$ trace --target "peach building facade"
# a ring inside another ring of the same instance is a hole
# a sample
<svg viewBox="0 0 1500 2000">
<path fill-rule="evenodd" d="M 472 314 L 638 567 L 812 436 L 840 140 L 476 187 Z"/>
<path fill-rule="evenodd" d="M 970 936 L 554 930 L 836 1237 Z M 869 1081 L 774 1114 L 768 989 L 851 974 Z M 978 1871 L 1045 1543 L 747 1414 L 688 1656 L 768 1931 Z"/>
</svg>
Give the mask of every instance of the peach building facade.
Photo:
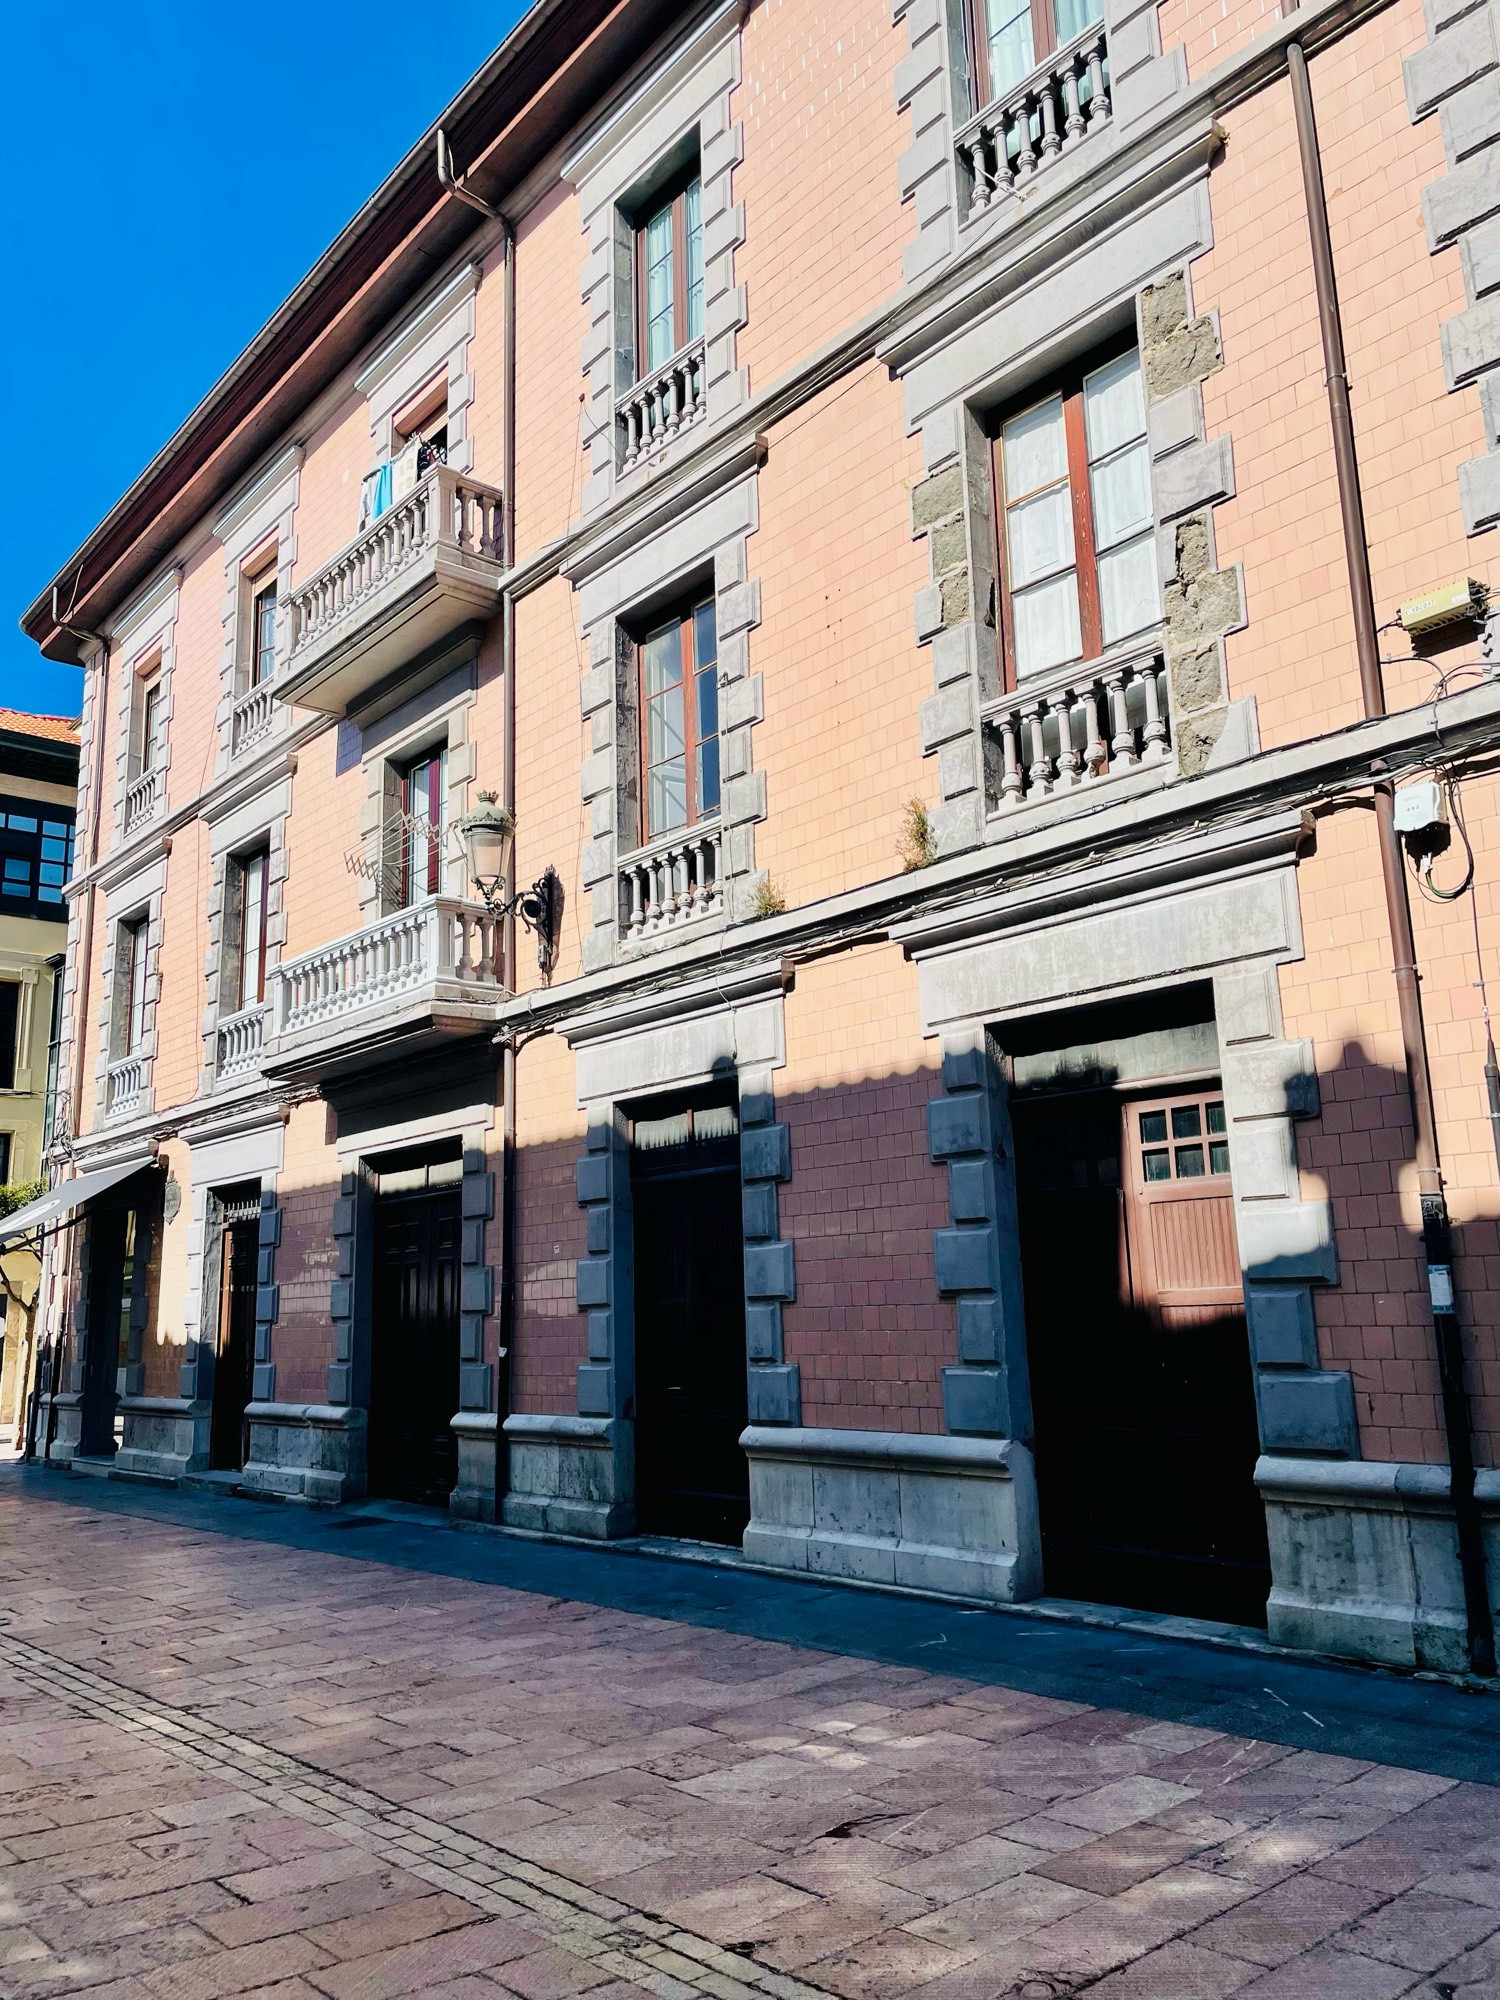
<svg viewBox="0 0 1500 2000">
<path fill-rule="evenodd" d="M 1500 507 L 1500 52 L 1493 10 L 1456 0 L 1209 6 L 1197 0 L 538 1 L 26 616 L 43 651 L 87 667 L 61 1064 L 83 1223 L 50 1239 L 39 1451 L 53 1463 L 334 1503 L 379 1494 L 535 1532 L 727 1542 L 764 1565 L 1010 1604 L 1042 1593 L 1266 1627 L 1282 1643 L 1411 1666 L 1491 1671 L 1500 1556 L 1500 1106 L 1481 983 L 1495 961 L 1500 690 L 1487 592 Z M 515 835 L 507 873 L 479 886 L 472 831 L 488 812 Z"/>
</svg>

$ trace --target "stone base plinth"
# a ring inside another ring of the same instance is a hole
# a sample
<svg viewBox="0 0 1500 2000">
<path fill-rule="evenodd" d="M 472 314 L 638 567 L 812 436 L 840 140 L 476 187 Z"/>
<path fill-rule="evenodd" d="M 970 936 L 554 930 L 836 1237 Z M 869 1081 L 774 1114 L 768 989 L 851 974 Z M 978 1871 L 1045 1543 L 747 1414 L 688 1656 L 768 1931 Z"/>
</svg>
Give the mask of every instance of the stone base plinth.
<svg viewBox="0 0 1500 2000">
<path fill-rule="evenodd" d="M 1268 1603 L 1268 1636 L 1285 1646 L 1399 1667 L 1462 1673 L 1468 1666 L 1465 1607 L 1446 1467 L 1433 1465 L 1261 1457 L 1255 1479 L 1266 1506 L 1273 1584 Z M 1492 1601 L 1500 1591 L 1500 1473 L 1480 1472 L 1477 1489 L 1484 1518 Z"/>
<path fill-rule="evenodd" d="M 457 1480 L 449 1500 L 449 1516 L 458 1520 L 492 1523 L 496 1520 L 496 1471 L 498 1420 L 494 1413 L 460 1411 L 451 1421 L 457 1447 Z"/>
<path fill-rule="evenodd" d="M 113 1459 L 116 1474 L 177 1481 L 187 1473 L 207 1468 L 210 1461 L 209 1445 L 211 1406 L 206 1400 L 194 1401 L 180 1398 L 125 1397 L 118 1407 L 123 1419 L 123 1440 Z"/>
<path fill-rule="evenodd" d="M 249 1453 L 240 1482 L 247 1492 L 334 1505 L 363 1495 L 366 1487 L 366 1412 L 361 1408 L 337 1405 L 295 1405 L 259 1401 L 247 1407 L 250 1434 Z"/>
<path fill-rule="evenodd" d="M 752 1515 L 743 1543 L 745 1555 L 768 1566 L 999 1602 L 1013 1602 L 1035 1595 L 1040 1587 L 1040 1542 L 1032 1458 L 1026 1447 L 1005 1439 L 752 1426 L 740 1438 L 749 1460 Z"/>
<path fill-rule="evenodd" d="M 634 1532 L 633 1424 L 626 1419 L 513 1414 L 504 1421 L 509 1452 L 509 1485 L 501 1515 L 507 1526 L 600 1539 L 616 1538 Z"/>
</svg>

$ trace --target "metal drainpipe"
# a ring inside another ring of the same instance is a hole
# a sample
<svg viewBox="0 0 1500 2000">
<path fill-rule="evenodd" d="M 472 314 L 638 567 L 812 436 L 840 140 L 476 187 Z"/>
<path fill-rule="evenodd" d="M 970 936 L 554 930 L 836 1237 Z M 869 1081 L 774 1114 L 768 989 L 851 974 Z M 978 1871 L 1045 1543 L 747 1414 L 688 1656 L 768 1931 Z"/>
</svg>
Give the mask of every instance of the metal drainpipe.
<svg viewBox="0 0 1500 2000">
<path fill-rule="evenodd" d="M 88 831 L 88 881 L 85 888 L 81 924 L 80 961 L 75 982 L 73 1067 L 69 1121 L 76 1140 L 81 1110 L 96 899 L 94 876 L 99 856 L 104 746 L 108 712 L 109 646 L 101 635 L 71 626 L 58 616 L 58 590 L 53 586 L 53 615 L 60 629 L 99 648 L 98 681 L 94 704 L 93 768 L 90 783 L 91 822 Z M 59 1342 L 48 1342 L 48 1415 L 44 1458 L 49 1454 L 58 1384 Z M 70 1284 L 78 1239 L 76 1229 L 66 1232 L 66 1248 L 55 1280 L 65 1288 Z M 35 1453 L 35 1425 L 29 1423 L 26 1456 L 29 1460 Z M 40 1385 L 41 1340 L 36 1341 L 34 1361 Z"/>
<path fill-rule="evenodd" d="M 1394 823 L 1394 788 L 1388 779 L 1374 787 L 1374 804 L 1406 1068 L 1412 1107 L 1425 1253 L 1466 1614 L 1469 1661 L 1473 1673 L 1491 1677 L 1496 1671 L 1494 1618 L 1488 1591 L 1481 1518 L 1475 1488 L 1472 1417 L 1456 1303 L 1451 1229 L 1441 1173 L 1432 1084 L 1405 867 Z M 1309 73 L 1302 45 L 1292 40 L 1286 50 L 1304 188 L 1362 698 L 1367 719 L 1386 714 L 1372 584 L 1330 228 Z M 1298 0 L 1285 0 L 1283 14 L 1296 12 Z"/>
<path fill-rule="evenodd" d="M 516 1322 L 516 1229 L 517 1187 L 516 1050 L 513 1036 L 503 1043 L 501 1063 L 502 1111 L 501 1261 L 497 1357 L 496 1514 L 497 1521 L 509 1486 L 509 1455 L 504 1426 L 510 1405 L 511 1362 Z M 504 552 L 507 569 L 514 567 L 516 448 L 516 251 L 514 226 L 504 218 L 504 339 L 503 482 Z M 516 626 L 514 597 L 507 586 L 502 595 L 502 645 L 505 703 L 501 804 L 514 815 L 516 800 Z M 503 947 L 505 970 L 514 987 L 516 972 L 517 927 L 513 910 L 505 922 Z M 507 898 L 514 894 L 515 850 L 512 845 L 511 878 L 504 887 Z"/>
</svg>

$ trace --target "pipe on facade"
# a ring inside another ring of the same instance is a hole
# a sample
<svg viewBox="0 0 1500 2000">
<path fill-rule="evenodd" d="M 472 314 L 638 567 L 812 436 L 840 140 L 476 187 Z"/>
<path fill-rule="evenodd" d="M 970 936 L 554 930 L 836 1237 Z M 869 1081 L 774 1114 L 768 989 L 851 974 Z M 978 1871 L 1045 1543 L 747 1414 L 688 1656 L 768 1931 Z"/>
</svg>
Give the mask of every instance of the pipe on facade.
<svg viewBox="0 0 1500 2000">
<path fill-rule="evenodd" d="M 502 1044 L 501 1067 L 502 1111 L 501 1262 L 496 1369 L 496 1520 L 509 1486 L 509 1460 L 505 1424 L 510 1405 L 511 1364 L 516 1322 L 516 1230 L 517 1196 L 516 1040 L 509 1035 Z M 502 496 L 505 567 L 510 571 L 515 565 L 516 387 L 516 243 L 513 223 L 501 216 L 504 234 Z M 513 816 L 516 808 L 516 622 L 514 594 L 507 586 L 502 593 L 502 665 L 506 692 L 502 772 L 502 804 Z M 502 947 L 508 979 L 515 986 L 517 929 L 513 903 L 506 921 Z M 514 899 L 515 845 L 511 847 L 511 879 L 504 885 L 507 899 Z"/>
<path fill-rule="evenodd" d="M 1405 867 L 1394 820 L 1394 787 L 1387 778 L 1374 786 L 1374 806 L 1403 1046 L 1412 1111 L 1426 1262 L 1461 1575 L 1464 1589 L 1469 1660 L 1474 1673 L 1488 1677 L 1496 1672 L 1495 1628 L 1488 1588 L 1481 1516 L 1475 1492 L 1473 1426 L 1454 1282 L 1451 1228 L 1442 1178 L 1431 1073 Z M 1375 607 L 1332 243 L 1311 84 L 1304 48 L 1294 39 L 1286 50 L 1306 206 L 1362 699 L 1367 719 L 1386 714 Z M 1298 0 L 1286 0 L 1283 14 L 1296 12 Z"/>
<path fill-rule="evenodd" d="M 58 589 L 54 584 L 52 610 L 57 627 L 98 650 L 98 679 L 93 704 L 92 766 L 90 775 L 87 873 L 80 924 L 79 963 L 75 971 L 73 1019 L 70 1023 L 72 1067 L 68 1116 L 71 1136 L 77 1138 L 83 1090 L 87 1013 L 96 907 L 95 873 L 99 857 L 104 748 L 108 707 L 109 647 L 102 635 L 73 627 L 58 615 Z M 55 1408 L 60 1342 L 48 1342 L 48 1399 Z M 75 1236 L 70 1231 L 57 1280 L 66 1295 L 72 1276 Z M 35 1457 L 36 1422 L 28 1421 L 25 1457 Z M 39 1393 L 42 1342 L 33 1343 Z M 49 1419 L 47 1437 L 50 1450 L 51 1424 Z"/>
</svg>

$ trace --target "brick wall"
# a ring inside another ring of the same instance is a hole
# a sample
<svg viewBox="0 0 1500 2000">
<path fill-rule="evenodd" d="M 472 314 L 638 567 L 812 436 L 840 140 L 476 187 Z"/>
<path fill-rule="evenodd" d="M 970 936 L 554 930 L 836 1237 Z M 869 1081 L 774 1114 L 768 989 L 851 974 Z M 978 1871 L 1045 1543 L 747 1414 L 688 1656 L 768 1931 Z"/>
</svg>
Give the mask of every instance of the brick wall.
<svg viewBox="0 0 1500 2000">
<path fill-rule="evenodd" d="M 526 217 L 517 233 L 517 439 L 516 543 L 521 559 L 560 535 L 579 511 L 584 459 L 580 428 L 584 385 L 581 355 L 587 325 L 580 284 L 585 249 L 577 200 L 570 189 L 559 187 Z M 481 351 L 486 375 L 499 373 L 491 332 Z M 488 309 L 496 310 L 500 286 L 496 279 Z"/>
<path fill-rule="evenodd" d="M 1182 46 L 1191 79 L 1197 81 L 1280 19 L 1280 0 L 1165 0 L 1157 10 L 1162 50 Z"/>
<path fill-rule="evenodd" d="M 941 1368 L 957 1361 L 955 1309 L 935 1293 L 932 1231 L 948 1222 L 946 1176 L 928 1155 L 925 1107 L 938 1088 L 936 1049 L 918 1040 L 916 976 L 897 947 L 879 945 L 801 967 L 785 1005 L 789 1063 L 776 1077 L 777 1116 L 790 1130 L 792 1177 L 780 1190 L 780 1233 L 796 1242 L 797 1299 L 784 1308 L 785 1359 L 800 1366 L 803 1423 L 835 1427 L 943 1431 Z"/>
<path fill-rule="evenodd" d="M 1215 511 L 1219 561 L 1244 563 L 1249 628 L 1227 641 L 1230 694 L 1256 696 L 1263 744 L 1301 740 L 1358 719 L 1361 708 L 1305 207 L 1289 85 L 1283 80 L 1224 115 L 1225 150 L 1210 179 L 1216 247 L 1193 266 L 1194 306 L 1219 313 L 1225 366 L 1204 383 L 1206 430 L 1232 434 L 1238 494 Z M 1402 597 L 1487 560 L 1464 536 L 1455 469 L 1485 446 L 1477 398 L 1446 393 L 1438 339 L 1439 322 L 1465 303 L 1456 250 L 1431 259 L 1423 231 L 1419 191 L 1443 166 L 1437 120 L 1411 131 L 1399 63 L 1424 38 L 1420 5 L 1404 0 L 1310 64 L 1322 148 L 1378 617 L 1389 621 Z M 1432 670 L 1416 662 L 1386 670 L 1389 706 L 1410 705 L 1431 690 Z M 1384 648 L 1398 657 L 1410 649 L 1398 633 Z"/>
<path fill-rule="evenodd" d="M 271 1339 L 278 1401 L 323 1403 L 327 1395 L 327 1369 L 334 1356 L 329 1288 L 337 1265 L 331 1230 L 334 1204 L 339 1192 L 338 1162 L 327 1142 L 328 1111 L 320 1100 L 294 1106 L 287 1126 L 283 1169 L 277 1181 L 277 1198 L 282 1214 L 282 1232 L 275 1265 L 280 1314 Z"/>
<path fill-rule="evenodd" d="M 580 713 L 579 672 L 581 653 L 576 602 L 569 584 L 559 578 L 529 596 L 518 605 L 516 641 L 517 741 L 523 748 L 518 760 L 517 789 L 516 881 L 525 886 L 551 864 L 564 883 L 565 899 L 559 953 L 553 977 L 557 984 L 580 973 L 582 938 L 592 924 L 580 882 L 580 851 L 588 836 L 588 812 L 580 793 L 580 771 L 587 740 Z M 520 931 L 517 989 L 525 990 L 539 983 L 534 941 Z"/>
<path fill-rule="evenodd" d="M 765 387 L 901 288 L 901 250 L 912 231 L 911 215 L 902 206 L 896 165 L 903 137 L 895 115 L 895 70 L 906 53 L 906 30 L 892 24 L 889 0 L 765 0 L 750 11 L 744 30 L 742 82 L 731 98 L 731 121 L 744 123 L 744 159 L 734 178 L 735 200 L 745 204 L 746 238 L 736 258 L 736 277 L 748 286 L 749 321 L 740 338 L 738 361 L 750 369 L 752 390 Z"/>
<path fill-rule="evenodd" d="M 585 1143 L 585 1123 L 576 1105 L 573 1055 L 561 1038 L 546 1036 L 527 1046 L 517 1058 L 518 1175 L 517 1194 L 518 1225 L 516 1326 L 512 1364 L 512 1407 L 523 1412 L 572 1413 L 577 1409 L 576 1367 L 586 1356 L 586 1324 L 575 1303 L 575 1265 L 586 1248 L 584 1215 L 577 1202 L 575 1167 Z"/>
<path fill-rule="evenodd" d="M 791 907 L 847 887 L 898 873 L 902 814 L 910 797 L 930 799 L 935 774 L 922 757 L 918 708 L 932 690 L 930 657 L 914 643 L 913 595 L 927 579 L 924 549 L 910 537 L 908 487 L 921 473 L 917 446 L 904 436 L 899 389 L 876 364 L 804 408 L 772 433 L 770 454 L 760 481 L 761 529 L 749 545 L 749 572 L 761 579 L 762 624 L 750 641 L 752 671 L 764 674 L 764 719 L 755 732 L 755 760 L 767 777 L 769 816 L 757 832 L 757 865 L 766 868 Z"/>
</svg>

